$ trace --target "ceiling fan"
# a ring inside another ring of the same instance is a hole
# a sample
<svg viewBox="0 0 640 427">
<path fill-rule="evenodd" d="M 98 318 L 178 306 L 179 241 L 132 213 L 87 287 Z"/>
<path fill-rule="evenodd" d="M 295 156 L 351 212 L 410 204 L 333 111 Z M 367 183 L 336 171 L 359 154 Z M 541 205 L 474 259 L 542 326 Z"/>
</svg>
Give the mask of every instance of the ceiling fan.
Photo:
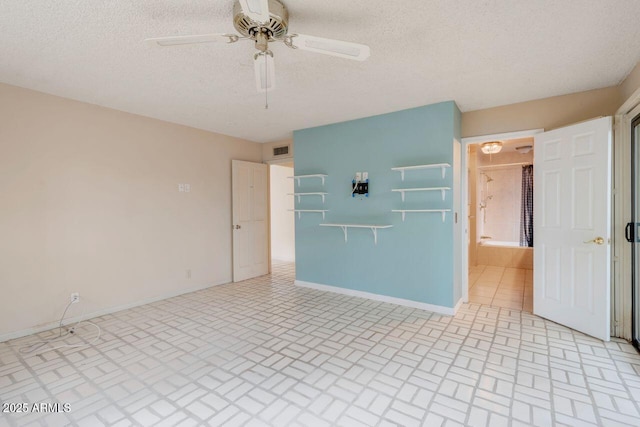
<svg viewBox="0 0 640 427">
<path fill-rule="evenodd" d="M 239 34 L 224 33 L 151 38 L 144 40 L 150 44 L 164 47 L 181 45 L 207 43 L 222 41 L 229 43 L 235 43 L 242 40 L 250 40 L 255 42 L 255 47 L 258 52 L 254 54 L 255 77 L 258 92 L 267 92 L 275 89 L 275 71 L 273 57 L 273 53 L 269 48 L 269 43 L 280 42 L 292 49 L 299 49 L 349 59 L 363 61 L 369 57 L 370 51 L 369 47 L 365 45 L 295 33 L 288 33 L 289 15 L 287 8 L 280 0 L 235 0 L 233 11 L 233 24 Z"/>
</svg>

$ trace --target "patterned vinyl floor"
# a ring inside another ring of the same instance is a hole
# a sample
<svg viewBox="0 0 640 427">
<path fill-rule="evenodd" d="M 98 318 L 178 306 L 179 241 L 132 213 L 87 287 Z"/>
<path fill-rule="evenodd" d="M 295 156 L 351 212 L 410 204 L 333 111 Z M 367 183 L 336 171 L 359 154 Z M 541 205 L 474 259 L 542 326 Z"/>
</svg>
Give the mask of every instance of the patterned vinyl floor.
<svg viewBox="0 0 640 427">
<path fill-rule="evenodd" d="M 294 266 L 280 263 L 272 275 L 200 291 L 94 319 L 104 331 L 101 341 L 91 348 L 58 350 L 37 356 L 21 357 L 16 346 L 35 337 L 0 344 L 0 401 L 4 403 L 69 403 L 69 412 L 13 414 L 0 413 L 0 425 L 157 426 L 395 426 L 539 426 L 640 425 L 640 357 L 628 343 L 616 339 L 606 344 L 519 310 L 466 303 L 454 318 L 405 307 L 292 286 Z"/>
</svg>

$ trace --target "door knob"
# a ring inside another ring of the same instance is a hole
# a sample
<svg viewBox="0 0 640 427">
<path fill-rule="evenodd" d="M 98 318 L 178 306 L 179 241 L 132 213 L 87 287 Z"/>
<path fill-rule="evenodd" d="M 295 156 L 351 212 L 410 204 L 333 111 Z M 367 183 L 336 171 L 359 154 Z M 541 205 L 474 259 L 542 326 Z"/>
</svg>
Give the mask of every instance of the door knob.
<svg viewBox="0 0 640 427">
<path fill-rule="evenodd" d="M 241 229 L 241 226 L 240 225 L 236 225 L 232 228 L 239 229 Z"/>
<path fill-rule="evenodd" d="M 604 238 L 600 237 L 597 237 L 591 240 L 583 242 L 586 243 L 594 243 L 598 245 L 601 245 L 605 243 Z"/>
</svg>

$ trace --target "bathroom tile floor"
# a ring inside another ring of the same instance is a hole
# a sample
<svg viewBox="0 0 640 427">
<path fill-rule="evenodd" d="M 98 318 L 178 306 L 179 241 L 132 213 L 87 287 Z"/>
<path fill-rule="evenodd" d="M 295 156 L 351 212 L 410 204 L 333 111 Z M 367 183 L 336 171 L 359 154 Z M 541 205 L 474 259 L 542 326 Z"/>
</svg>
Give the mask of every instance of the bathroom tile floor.
<svg viewBox="0 0 640 427">
<path fill-rule="evenodd" d="M 533 270 L 480 265 L 469 267 L 469 302 L 497 307 L 522 310 L 528 312 L 532 312 L 533 306 Z"/>
</svg>

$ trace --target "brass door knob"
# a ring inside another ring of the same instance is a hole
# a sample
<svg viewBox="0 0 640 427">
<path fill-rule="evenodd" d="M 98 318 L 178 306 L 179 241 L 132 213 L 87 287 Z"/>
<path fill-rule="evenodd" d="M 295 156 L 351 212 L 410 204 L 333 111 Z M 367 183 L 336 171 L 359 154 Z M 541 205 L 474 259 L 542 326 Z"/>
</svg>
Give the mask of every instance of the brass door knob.
<svg viewBox="0 0 640 427">
<path fill-rule="evenodd" d="M 600 237 L 597 237 L 591 240 L 583 242 L 586 243 L 594 243 L 598 245 L 603 245 L 605 241 L 604 238 Z"/>
</svg>

